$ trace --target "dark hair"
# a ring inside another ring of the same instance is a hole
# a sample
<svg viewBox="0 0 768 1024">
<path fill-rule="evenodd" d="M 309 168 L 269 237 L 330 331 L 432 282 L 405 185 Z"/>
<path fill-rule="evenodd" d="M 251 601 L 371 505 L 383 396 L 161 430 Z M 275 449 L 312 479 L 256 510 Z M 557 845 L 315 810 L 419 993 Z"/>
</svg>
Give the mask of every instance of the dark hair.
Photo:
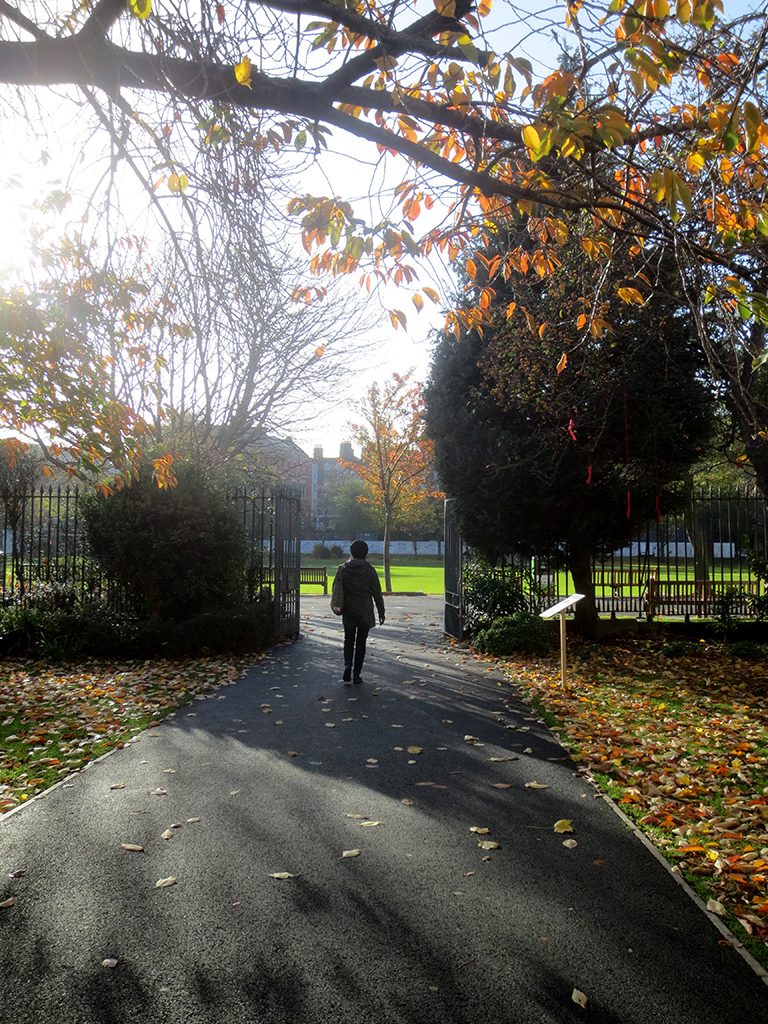
<svg viewBox="0 0 768 1024">
<path fill-rule="evenodd" d="M 367 556 L 369 548 L 366 542 L 362 540 L 355 540 L 350 546 L 350 553 L 353 558 L 364 558 Z"/>
</svg>

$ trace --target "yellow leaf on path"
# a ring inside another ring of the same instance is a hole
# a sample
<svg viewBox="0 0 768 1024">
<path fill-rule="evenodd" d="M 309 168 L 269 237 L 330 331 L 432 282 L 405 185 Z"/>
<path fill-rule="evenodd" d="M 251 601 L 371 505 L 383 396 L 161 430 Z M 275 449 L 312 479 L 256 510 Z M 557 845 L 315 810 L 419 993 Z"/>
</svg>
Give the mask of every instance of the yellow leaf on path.
<svg viewBox="0 0 768 1024">
<path fill-rule="evenodd" d="M 384 822 L 380 820 L 376 820 L 374 821 L 363 821 L 359 823 L 360 827 L 372 827 L 380 825 Z"/>
<path fill-rule="evenodd" d="M 172 876 L 171 877 L 163 878 L 159 880 L 155 883 L 155 888 L 169 887 L 176 884 L 177 878 Z"/>
<path fill-rule="evenodd" d="M 511 784 L 507 783 L 495 783 L 494 785 L 493 783 L 493 788 L 511 788 Z"/>
<path fill-rule="evenodd" d="M 173 831 L 169 828 L 161 834 L 161 838 L 165 840 L 170 840 L 173 836 Z"/>
<path fill-rule="evenodd" d="M 131 852 L 144 852 L 144 847 L 137 844 L 127 843 L 120 844 L 124 850 Z"/>
<path fill-rule="evenodd" d="M 424 749 L 418 746 L 412 745 L 407 748 L 407 752 L 411 754 L 420 754 L 422 751 Z"/>
<path fill-rule="evenodd" d="M 588 998 L 584 993 L 579 990 L 574 988 L 572 995 L 572 1001 L 581 1006 L 582 1007 L 586 1007 L 588 1002 Z"/>
<path fill-rule="evenodd" d="M 342 859 L 347 858 L 351 858 L 356 857 L 360 855 L 361 851 L 360 849 L 353 849 L 349 850 L 343 851 L 342 855 Z"/>
<path fill-rule="evenodd" d="M 550 787 L 546 784 L 540 784 L 535 781 L 533 782 L 525 783 L 525 788 L 538 789 L 545 789 Z"/>
<path fill-rule="evenodd" d="M 489 834 L 490 830 L 484 827 L 472 826 L 469 831 L 476 834 Z"/>
<path fill-rule="evenodd" d="M 554 826 L 554 831 L 557 833 L 569 833 L 574 831 L 571 820 L 569 819 L 559 819 Z"/>
<path fill-rule="evenodd" d="M 346 813 L 345 816 L 352 819 L 359 820 L 368 820 L 368 815 L 359 814 L 355 813 Z"/>
<path fill-rule="evenodd" d="M 126 784 L 124 782 L 122 783 L 115 783 L 110 785 L 110 790 L 115 790 L 122 789 L 126 788 Z"/>
<path fill-rule="evenodd" d="M 366 762 L 366 763 L 371 764 L 378 764 L 378 759 L 374 758 L 368 758 Z"/>
<path fill-rule="evenodd" d="M 107 958 L 102 961 L 102 967 L 112 968 L 116 967 L 118 963 L 117 959 L 113 958 Z"/>
<path fill-rule="evenodd" d="M 330 722 L 326 722 L 325 725 L 326 727 L 333 728 L 335 727 L 335 723 Z"/>
<path fill-rule="evenodd" d="M 572 839 L 566 839 L 562 845 L 567 848 L 570 849 L 577 847 L 578 844 L 576 840 Z"/>
<path fill-rule="evenodd" d="M 516 755 L 508 755 L 504 757 L 494 757 L 488 758 L 492 762 L 504 762 L 517 760 L 520 758 Z"/>
<path fill-rule="evenodd" d="M 291 757 L 297 757 L 299 756 L 298 752 L 289 750 L 288 752 L 288 756 Z"/>
<path fill-rule="evenodd" d="M 284 880 L 297 877 L 302 873 L 279 872 L 270 873 L 268 877 L 274 878 L 280 880 Z"/>
<path fill-rule="evenodd" d="M 492 850 L 500 848 L 500 844 L 497 842 L 485 840 L 481 840 L 478 844 L 481 849 L 486 850 Z"/>
<path fill-rule="evenodd" d="M 11 897 L 0 903 L 0 908 L 4 909 L 12 906 L 16 901 L 15 897 Z"/>
<path fill-rule="evenodd" d="M 414 806 L 414 801 L 408 798 L 403 798 L 401 801 L 402 804 L 406 806 Z"/>
<path fill-rule="evenodd" d="M 161 788 L 157 788 L 154 790 L 148 791 L 148 795 L 154 795 L 158 796 L 167 795 L 167 791 Z"/>
<path fill-rule="evenodd" d="M 202 820 L 198 817 L 194 817 L 187 819 L 187 823 L 196 823 L 201 821 Z"/>
</svg>

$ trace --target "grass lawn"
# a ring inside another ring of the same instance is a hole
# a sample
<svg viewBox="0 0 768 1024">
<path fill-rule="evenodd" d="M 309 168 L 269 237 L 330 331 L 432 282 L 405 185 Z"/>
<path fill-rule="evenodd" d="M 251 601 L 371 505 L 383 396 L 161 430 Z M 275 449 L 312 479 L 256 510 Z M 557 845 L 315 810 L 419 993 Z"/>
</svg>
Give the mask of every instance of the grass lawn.
<svg viewBox="0 0 768 1024">
<path fill-rule="evenodd" d="M 702 643 L 676 646 L 686 654 L 671 658 L 676 649 L 671 644 L 621 641 L 620 645 L 571 649 L 566 686 L 559 679 L 559 658 L 531 665 L 530 660 L 504 659 L 512 682 L 521 686 L 573 754 L 583 774 L 610 795 L 708 902 L 710 910 L 722 917 L 762 964 L 768 967 L 768 665 L 765 661 L 742 661 L 728 658 L 721 646 Z"/>
<path fill-rule="evenodd" d="M 394 592 L 422 592 L 426 594 L 442 594 L 444 590 L 444 571 L 442 562 L 435 565 L 418 563 L 391 566 L 392 585 Z M 312 594 L 323 593 L 320 585 L 310 585 L 304 584 L 301 589 L 302 594 Z M 373 558 L 368 559 L 375 566 L 384 587 L 384 575 L 380 557 L 378 562 Z M 329 584 L 329 594 L 332 580 L 336 570 L 336 566 L 328 564 Z M 303 558 L 302 566 L 313 566 L 316 562 Z M 320 561 L 319 565 L 326 564 Z"/>
</svg>

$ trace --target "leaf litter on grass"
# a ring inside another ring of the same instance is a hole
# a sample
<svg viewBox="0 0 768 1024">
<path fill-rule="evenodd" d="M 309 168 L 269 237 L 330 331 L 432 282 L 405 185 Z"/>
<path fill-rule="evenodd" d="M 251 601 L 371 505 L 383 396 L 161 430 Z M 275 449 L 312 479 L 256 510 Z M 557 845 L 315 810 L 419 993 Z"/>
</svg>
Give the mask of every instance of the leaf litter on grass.
<svg viewBox="0 0 768 1024">
<path fill-rule="evenodd" d="M 158 722 L 171 711 L 220 687 L 236 681 L 256 659 L 252 658 L 207 658 L 176 662 L 167 660 L 128 663 L 94 662 L 64 666 L 38 662 L 4 662 L 0 668 L 0 814 L 18 806 L 71 772 L 77 771 L 111 748 L 123 746 L 134 734 Z M 111 788 L 124 787 L 124 783 L 114 783 Z"/>
<path fill-rule="evenodd" d="M 747 934 L 768 946 L 768 664 L 729 659 L 717 645 L 703 645 L 696 655 L 671 659 L 660 648 L 625 642 L 617 647 L 590 648 L 589 658 L 571 654 L 568 679 L 563 686 L 557 664 L 532 666 L 508 659 L 505 668 L 534 701 L 559 723 L 561 735 L 585 778 L 600 785 L 645 832 L 670 861 L 740 922 Z"/>
</svg>

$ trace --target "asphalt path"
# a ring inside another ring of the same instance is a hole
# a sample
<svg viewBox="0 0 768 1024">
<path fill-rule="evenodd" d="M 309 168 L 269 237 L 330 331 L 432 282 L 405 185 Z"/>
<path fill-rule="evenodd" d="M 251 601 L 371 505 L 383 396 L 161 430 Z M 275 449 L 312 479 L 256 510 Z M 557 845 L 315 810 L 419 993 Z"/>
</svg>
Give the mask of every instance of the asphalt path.
<svg viewBox="0 0 768 1024">
<path fill-rule="evenodd" d="M 442 635 L 440 602 L 437 598 L 392 597 L 385 626 L 372 632 L 362 686 L 342 684 L 341 627 L 323 598 L 302 598 L 302 637 L 273 651 L 236 684 L 214 691 L 0 822 L 0 902 L 16 897 L 0 914 L 0 1020 L 1 1024 L 271 1023 L 278 1024 L 463 1024 L 476 1023 L 721 1024 L 739 1019 L 768 1024 L 767 986 L 619 816 L 584 782 L 561 748 L 499 671 L 451 646 Z M 553 830 L 562 818 L 572 821 L 573 834 Z M 573 1001 L 574 989 L 588 998 L 585 1008 Z"/>
</svg>

